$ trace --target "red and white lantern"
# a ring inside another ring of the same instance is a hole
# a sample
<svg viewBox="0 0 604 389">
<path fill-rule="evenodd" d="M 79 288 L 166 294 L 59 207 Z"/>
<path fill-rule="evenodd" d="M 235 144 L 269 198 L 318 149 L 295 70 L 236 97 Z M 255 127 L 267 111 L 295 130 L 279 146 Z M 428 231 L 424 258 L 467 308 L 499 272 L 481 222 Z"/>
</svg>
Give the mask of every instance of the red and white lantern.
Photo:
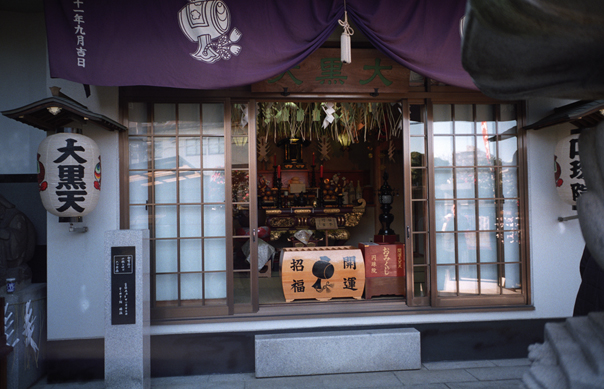
<svg viewBox="0 0 604 389">
<path fill-rule="evenodd" d="M 555 176 L 556 186 L 558 194 L 562 200 L 572 205 L 576 205 L 576 200 L 586 189 L 585 182 L 583 177 L 579 155 L 579 145 L 578 147 L 579 134 L 574 134 L 563 139 L 557 143 L 554 159 L 555 165 Z"/>
<path fill-rule="evenodd" d="M 96 143 L 91 139 L 78 133 L 70 132 L 64 132 L 52 135 L 43 140 L 38 149 L 38 177 L 39 189 L 43 205 L 47 211 L 57 216 L 66 218 L 81 217 L 91 212 L 97 205 L 101 187 L 101 158 L 99 149 Z"/>
</svg>

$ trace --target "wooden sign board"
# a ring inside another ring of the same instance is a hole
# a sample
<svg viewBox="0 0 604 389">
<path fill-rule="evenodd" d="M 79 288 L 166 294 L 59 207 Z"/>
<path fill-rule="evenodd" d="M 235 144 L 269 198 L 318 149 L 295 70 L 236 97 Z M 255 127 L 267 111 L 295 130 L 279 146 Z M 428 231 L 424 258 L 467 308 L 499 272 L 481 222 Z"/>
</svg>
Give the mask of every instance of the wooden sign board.
<svg viewBox="0 0 604 389">
<path fill-rule="evenodd" d="M 315 225 L 317 230 L 334 230 L 338 228 L 336 219 L 333 217 L 324 217 L 320 218 L 315 218 Z"/>
<path fill-rule="evenodd" d="M 320 248 L 283 248 L 281 255 L 281 276 L 283 290 L 286 302 L 290 302 L 296 299 L 316 299 L 320 301 L 327 301 L 332 298 L 349 297 L 361 299 L 365 285 L 365 266 L 361 251 L 350 246 L 335 246 Z"/>
<path fill-rule="evenodd" d="M 373 93 L 377 88 L 379 93 L 404 93 L 408 91 L 410 70 L 404 67 L 375 49 L 358 49 L 352 50 L 352 64 L 343 64 L 340 59 L 340 48 L 336 49 L 318 49 L 297 66 L 268 80 L 252 84 L 252 92 L 265 92 L 282 93 L 286 87 L 289 93 L 311 92 L 316 93 Z"/>
</svg>

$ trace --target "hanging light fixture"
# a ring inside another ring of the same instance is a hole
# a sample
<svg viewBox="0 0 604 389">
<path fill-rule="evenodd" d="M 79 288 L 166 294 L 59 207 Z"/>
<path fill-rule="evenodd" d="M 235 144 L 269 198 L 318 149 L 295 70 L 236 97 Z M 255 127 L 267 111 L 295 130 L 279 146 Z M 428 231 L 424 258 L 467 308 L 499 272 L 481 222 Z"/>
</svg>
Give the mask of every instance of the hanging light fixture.
<svg viewBox="0 0 604 389">
<path fill-rule="evenodd" d="M 340 20 L 338 22 L 343 28 L 343 32 L 341 36 L 341 63 L 346 64 L 351 63 L 351 37 L 354 33 L 354 30 L 350 26 L 348 22 L 347 15 L 346 4 L 346 0 L 344 0 L 344 6 L 345 14 L 344 21 Z"/>
</svg>

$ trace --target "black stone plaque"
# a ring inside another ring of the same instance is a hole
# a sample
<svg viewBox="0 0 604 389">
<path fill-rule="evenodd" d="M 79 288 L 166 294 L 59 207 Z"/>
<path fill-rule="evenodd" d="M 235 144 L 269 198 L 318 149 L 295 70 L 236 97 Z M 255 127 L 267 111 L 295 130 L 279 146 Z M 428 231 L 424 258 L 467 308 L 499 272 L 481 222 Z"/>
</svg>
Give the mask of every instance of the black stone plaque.
<svg viewBox="0 0 604 389">
<path fill-rule="evenodd" d="M 136 324 L 136 290 L 135 279 L 136 275 L 135 266 L 135 246 L 129 246 L 127 247 L 111 247 L 111 321 L 112 325 L 131 324 Z"/>
</svg>

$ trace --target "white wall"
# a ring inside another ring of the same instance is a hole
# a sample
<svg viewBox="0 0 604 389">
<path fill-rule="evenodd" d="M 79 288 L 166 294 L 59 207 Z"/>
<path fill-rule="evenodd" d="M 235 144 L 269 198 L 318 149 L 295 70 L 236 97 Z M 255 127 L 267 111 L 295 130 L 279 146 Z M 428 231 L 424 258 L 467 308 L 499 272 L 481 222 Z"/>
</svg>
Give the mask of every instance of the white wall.
<svg viewBox="0 0 604 389">
<path fill-rule="evenodd" d="M 98 338 L 104 336 L 104 231 L 119 229 L 118 133 L 86 125 L 83 129 L 83 134 L 93 139 L 100 148 L 102 165 L 101 194 L 96 208 L 74 227 L 87 226 L 89 231 L 85 233 L 69 232 L 69 223 L 59 223 L 57 216 L 48 213 L 47 226 L 47 242 L 48 339 L 53 340 L 85 338 Z M 47 86 L 60 86 L 62 92 L 86 106 L 93 112 L 100 113 L 114 120 L 118 119 L 118 88 L 109 88 L 91 87 L 91 96 L 86 99 L 82 85 L 67 81 L 47 78 Z"/>
</svg>

